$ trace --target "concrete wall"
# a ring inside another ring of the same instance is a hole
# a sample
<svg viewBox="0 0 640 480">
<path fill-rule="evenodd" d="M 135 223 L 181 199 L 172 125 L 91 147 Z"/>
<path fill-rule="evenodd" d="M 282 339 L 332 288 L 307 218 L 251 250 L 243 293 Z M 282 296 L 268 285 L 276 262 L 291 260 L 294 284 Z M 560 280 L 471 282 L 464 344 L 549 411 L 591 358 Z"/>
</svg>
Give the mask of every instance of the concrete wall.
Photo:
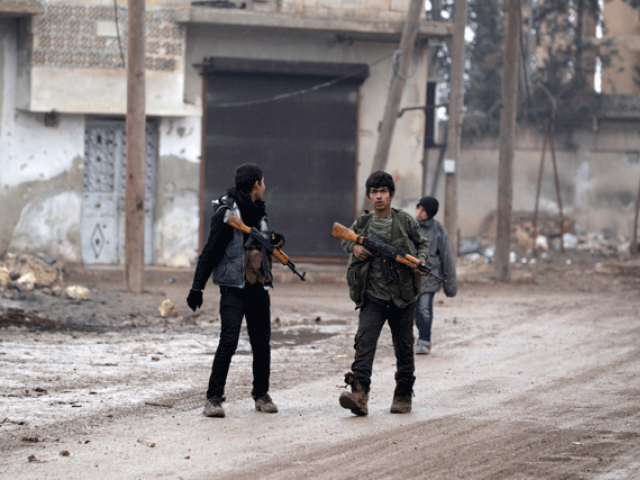
<svg viewBox="0 0 640 480">
<path fill-rule="evenodd" d="M 199 205 L 201 133 L 201 118 L 190 117 L 188 118 L 165 118 L 161 120 L 157 186 L 156 193 L 155 256 L 157 264 L 169 264 L 176 254 L 185 254 L 192 264 L 196 262 L 199 251 Z"/>
<path fill-rule="evenodd" d="M 80 261 L 79 230 L 80 226 L 84 124 L 84 116 L 62 115 L 55 127 L 44 127 L 44 115 L 16 110 L 17 68 L 17 20 L 0 19 L 0 216 L 3 227 L 0 231 L 0 256 L 10 249 L 26 249 L 37 252 L 41 251 L 73 261 Z"/>
<path fill-rule="evenodd" d="M 577 233 L 594 232 L 631 237 L 636 200 L 640 178 L 640 125 L 609 124 L 603 123 L 595 133 L 592 128 L 577 128 L 572 131 L 555 134 L 554 141 L 564 213 L 574 219 Z M 462 237 L 471 237 L 480 234 L 483 223 L 489 215 L 497 209 L 497 184 L 499 151 L 497 139 L 486 139 L 472 144 L 464 144 L 459 165 L 459 226 Z M 543 139 L 541 132 L 518 127 L 514 162 L 513 211 L 534 211 L 536 191 Z M 541 214 L 558 215 L 558 209 L 550 150 L 547 146 L 539 209 Z M 444 197 L 444 179 L 442 175 L 436 195 L 442 201 Z M 429 178 L 433 179 L 435 159 L 430 163 Z"/>
</svg>

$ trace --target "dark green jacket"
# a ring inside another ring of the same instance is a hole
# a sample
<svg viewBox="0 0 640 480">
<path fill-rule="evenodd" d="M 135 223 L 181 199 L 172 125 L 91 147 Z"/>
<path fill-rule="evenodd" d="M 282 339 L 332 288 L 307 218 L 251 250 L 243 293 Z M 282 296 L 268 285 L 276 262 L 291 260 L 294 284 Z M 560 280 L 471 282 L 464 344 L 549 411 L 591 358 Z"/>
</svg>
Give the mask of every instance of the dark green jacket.
<svg viewBox="0 0 640 480">
<path fill-rule="evenodd" d="M 416 220 L 410 215 L 402 210 L 392 209 L 392 228 L 390 244 L 395 247 L 400 247 L 406 252 L 426 262 L 429 254 L 429 242 L 423 234 Z M 391 262 L 390 267 L 393 280 L 388 286 L 391 297 L 395 305 L 401 308 L 407 307 L 416 301 L 420 293 L 421 278 L 415 274 L 413 269 L 397 262 Z M 347 275 L 351 298 L 356 304 L 356 308 L 360 308 L 364 300 L 364 295 L 367 285 L 367 276 L 371 262 L 381 260 L 377 255 L 361 262 L 352 256 Z M 372 211 L 359 216 L 351 227 L 356 233 L 365 237 L 371 235 L 371 223 Z M 349 253 L 353 253 L 354 242 L 342 240 L 342 248 Z"/>
</svg>

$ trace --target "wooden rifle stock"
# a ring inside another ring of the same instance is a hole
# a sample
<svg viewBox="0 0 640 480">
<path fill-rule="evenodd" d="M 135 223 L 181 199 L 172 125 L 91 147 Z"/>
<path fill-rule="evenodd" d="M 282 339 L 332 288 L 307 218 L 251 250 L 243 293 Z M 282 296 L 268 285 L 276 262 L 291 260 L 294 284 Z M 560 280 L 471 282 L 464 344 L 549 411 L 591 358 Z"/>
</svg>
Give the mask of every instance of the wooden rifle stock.
<svg viewBox="0 0 640 480">
<path fill-rule="evenodd" d="M 228 215 L 224 222 L 227 224 L 245 233 L 250 235 L 258 242 L 267 249 L 268 252 L 285 266 L 289 267 L 302 281 L 305 281 L 306 271 L 301 274 L 296 270 L 295 265 L 283 251 L 278 248 L 271 245 L 270 240 L 266 240 L 256 229 L 253 229 L 242 222 L 242 220 L 230 211 L 228 211 Z"/>
<path fill-rule="evenodd" d="M 364 237 L 355 233 L 354 231 L 336 222 L 333 227 L 331 235 L 335 238 L 353 242 L 362 245 L 369 250 L 374 250 L 383 255 L 386 255 L 397 262 L 431 275 L 443 282 L 445 281 L 434 274 L 417 258 L 409 254 L 403 254 L 399 253 L 392 247 L 374 239 Z"/>
</svg>

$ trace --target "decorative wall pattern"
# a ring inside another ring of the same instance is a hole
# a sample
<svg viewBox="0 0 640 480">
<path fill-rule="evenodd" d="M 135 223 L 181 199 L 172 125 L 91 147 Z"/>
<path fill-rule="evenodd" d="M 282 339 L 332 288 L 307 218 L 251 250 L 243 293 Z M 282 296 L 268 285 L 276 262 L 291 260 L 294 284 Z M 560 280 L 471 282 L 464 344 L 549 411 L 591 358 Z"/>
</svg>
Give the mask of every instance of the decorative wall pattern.
<svg viewBox="0 0 640 480">
<path fill-rule="evenodd" d="M 69 4 L 56 4 L 47 6 L 44 14 L 34 19 L 33 27 L 34 49 L 32 59 L 32 65 L 77 68 L 98 68 L 117 69 L 125 67 L 120 52 L 120 44 L 125 60 L 127 44 L 127 8 L 117 6 L 117 29 L 115 20 L 116 10 L 113 6 L 100 6 Z M 146 11 L 147 52 L 146 59 L 146 69 L 151 70 L 173 72 L 179 69 L 183 63 L 186 37 L 186 27 L 173 22 L 173 9 L 155 9 Z"/>
</svg>

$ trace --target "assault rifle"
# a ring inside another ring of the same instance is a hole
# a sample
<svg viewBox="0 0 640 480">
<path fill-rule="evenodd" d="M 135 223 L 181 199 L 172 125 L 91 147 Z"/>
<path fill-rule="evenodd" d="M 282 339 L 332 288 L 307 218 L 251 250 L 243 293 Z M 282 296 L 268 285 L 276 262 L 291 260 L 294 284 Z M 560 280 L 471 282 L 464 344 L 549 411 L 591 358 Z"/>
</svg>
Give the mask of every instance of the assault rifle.
<svg viewBox="0 0 640 480">
<path fill-rule="evenodd" d="M 335 238 L 350 241 L 363 246 L 372 253 L 381 255 L 383 258 L 388 258 L 417 270 L 421 272 L 429 274 L 444 283 L 443 279 L 432 273 L 430 269 L 422 262 L 417 258 L 405 252 L 399 248 L 391 246 L 373 237 L 364 237 L 355 233 L 354 231 L 336 222 L 333 227 L 331 235 Z"/>
<path fill-rule="evenodd" d="M 283 264 L 291 269 L 293 273 L 297 275 L 303 282 L 305 279 L 306 271 L 301 274 L 297 271 L 295 264 L 291 261 L 287 255 L 278 248 L 272 245 L 270 239 L 266 239 L 256 227 L 250 227 L 244 224 L 240 218 L 239 218 L 230 211 L 225 214 L 224 222 L 229 225 L 247 234 L 251 237 L 248 243 L 256 243 Z"/>
</svg>

